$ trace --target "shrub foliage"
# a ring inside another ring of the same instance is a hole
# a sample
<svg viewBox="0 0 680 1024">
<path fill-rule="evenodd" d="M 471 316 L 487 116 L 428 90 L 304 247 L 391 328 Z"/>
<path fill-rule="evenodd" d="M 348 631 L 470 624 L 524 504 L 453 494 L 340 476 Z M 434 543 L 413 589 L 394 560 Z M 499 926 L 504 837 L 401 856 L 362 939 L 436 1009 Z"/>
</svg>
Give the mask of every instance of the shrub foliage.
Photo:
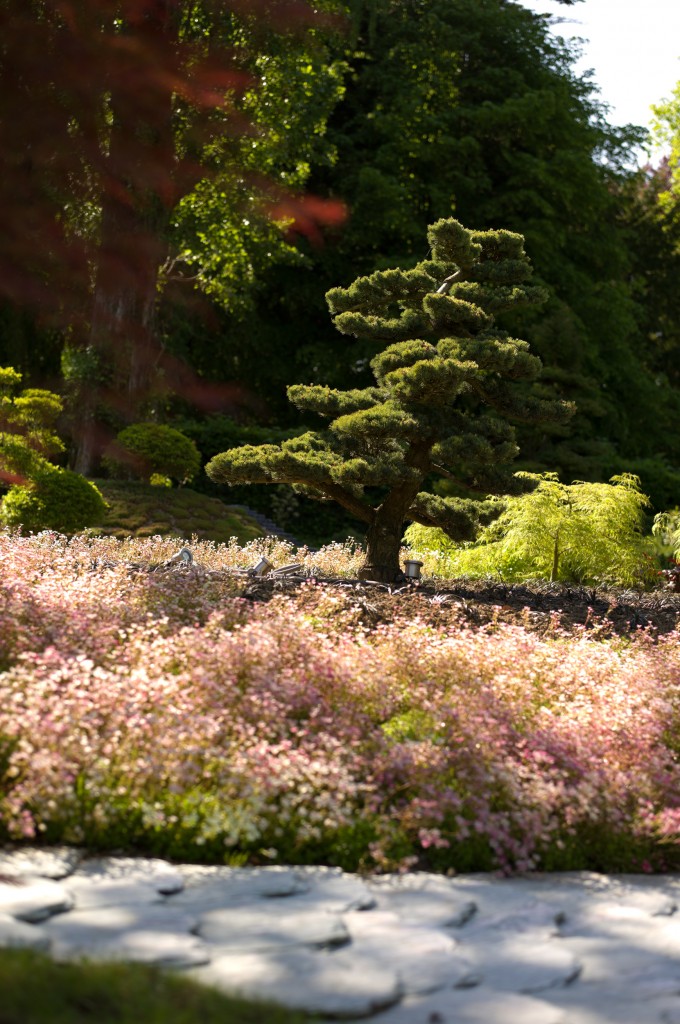
<svg viewBox="0 0 680 1024">
<path fill-rule="evenodd" d="M 483 531 L 475 544 L 457 547 L 443 532 L 414 525 L 407 530 L 406 540 L 416 552 L 435 551 L 441 555 L 439 570 L 448 575 L 482 576 L 495 574 L 508 581 L 536 578 L 579 583 L 604 583 L 621 586 L 639 586 L 654 580 L 654 563 L 647 553 L 648 546 L 643 537 L 644 511 L 650 502 L 640 490 L 638 478 L 631 474 L 615 475 L 608 484 L 577 481 L 569 485 L 560 483 L 556 474 L 523 474 L 517 474 L 536 484 L 532 492 L 502 500 L 502 513 Z"/>
<path fill-rule="evenodd" d="M 105 463 L 112 475 L 131 475 L 147 481 L 154 477 L 169 477 L 186 484 L 195 477 L 201 468 L 201 456 L 194 442 L 179 430 L 163 424 L 151 423 L 131 424 L 118 433 L 115 444 L 105 458 Z"/>
<path fill-rule="evenodd" d="M 54 431 L 54 426 L 62 408 L 60 396 L 46 390 L 28 389 L 18 392 L 22 376 L 11 368 L 0 368 L 0 483 L 10 484 L 9 490 L 0 503 L 0 524 L 31 530 L 54 529 L 68 534 L 100 523 L 107 509 L 104 500 L 97 487 L 80 475 L 54 465 L 48 460 L 64 450 L 64 445 Z"/>
<path fill-rule="evenodd" d="M 61 398 L 54 393 L 40 389 L 26 389 L 19 391 L 22 375 L 10 367 L 0 368 L 0 483 L 24 482 L 32 478 L 49 464 L 49 458 L 64 451 L 64 445 L 53 429 L 62 409 Z"/>
<path fill-rule="evenodd" d="M 26 486 L 17 485 L 12 487 L 2 503 L 0 510 L 0 519 L 5 525 L 31 531 L 54 530 L 67 534 L 101 524 L 106 512 L 106 503 L 98 487 L 79 474 L 57 467 L 46 467 Z"/>
</svg>

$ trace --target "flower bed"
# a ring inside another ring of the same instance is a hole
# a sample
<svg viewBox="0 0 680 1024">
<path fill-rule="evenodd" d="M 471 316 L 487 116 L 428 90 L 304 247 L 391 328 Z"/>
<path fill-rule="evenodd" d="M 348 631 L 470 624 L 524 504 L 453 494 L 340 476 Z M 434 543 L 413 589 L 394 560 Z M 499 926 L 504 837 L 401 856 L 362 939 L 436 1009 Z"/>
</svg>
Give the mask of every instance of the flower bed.
<svg viewBox="0 0 680 1024">
<path fill-rule="evenodd" d="M 124 849 L 198 860 L 327 862 L 353 869 L 422 866 L 439 869 L 524 871 L 534 869 L 667 870 L 678 865 L 680 822 L 680 634 L 639 630 L 629 637 L 607 636 L 605 629 L 552 630 L 541 635 L 519 625 L 474 626 L 450 619 L 441 624 L 413 615 L 413 605 L 393 594 L 393 618 L 370 628 L 340 588 L 308 582 L 293 592 L 252 603 L 221 572 L 152 574 L 135 570 L 140 562 L 163 560 L 176 551 L 171 540 L 126 543 L 45 534 L 27 538 L 0 534 L 0 812 L 5 839 L 77 842 L 98 849 Z M 251 564 L 260 547 L 195 546 L 193 555 L 210 570 Z"/>
</svg>

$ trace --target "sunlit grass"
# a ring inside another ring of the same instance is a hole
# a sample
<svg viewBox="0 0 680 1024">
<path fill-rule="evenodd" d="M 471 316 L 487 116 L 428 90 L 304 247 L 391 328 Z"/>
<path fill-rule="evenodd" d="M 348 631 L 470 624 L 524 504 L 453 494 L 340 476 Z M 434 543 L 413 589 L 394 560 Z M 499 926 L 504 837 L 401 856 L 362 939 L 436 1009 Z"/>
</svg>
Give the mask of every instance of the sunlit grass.
<svg viewBox="0 0 680 1024">
<path fill-rule="evenodd" d="M 300 1024 L 311 1021 L 309 1017 L 272 1004 L 255 1003 L 225 995 L 168 971 L 132 964 L 59 963 L 42 954 L 3 948 L 0 954 L 0 1024 Z"/>
</svg>

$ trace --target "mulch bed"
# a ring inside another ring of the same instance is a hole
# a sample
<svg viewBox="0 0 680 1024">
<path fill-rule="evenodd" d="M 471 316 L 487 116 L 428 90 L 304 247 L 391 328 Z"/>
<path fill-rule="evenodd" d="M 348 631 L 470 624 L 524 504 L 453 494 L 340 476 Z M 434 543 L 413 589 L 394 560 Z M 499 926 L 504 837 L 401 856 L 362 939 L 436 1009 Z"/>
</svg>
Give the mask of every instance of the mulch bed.
<svg viewBox="0 0 680 1024">
<path fill-rule="evenodd" d="M 515 584 L 496 583 L 483 580 L 452 580 L 435 587 L 426 583 L 411 583 L 392 586 L 355 580 L 294 576 L 267 576 L 248 580 L 241 595 L 254 601 L 268 601 L 274 594 L 295 592 L 304 582 L 331 587 L 343 598 L 343 605 L 356 607 L 361 621 L 371 628 L 399 617 L 418 618 L 436 625 L 458 627 L 466 625 L 490 629 L 501 623 L 519 625 L 543 634 L 577 630 L 584 627 L 602 635 L 631 635 L 643 628 L 657 635 L 680 629 L 680 594 L 664 588 L 650 592 L 583 587 L 537 581 Z"/>
<path fill-rule="evenodd" d="M 427 581 L 405 581 L 392 585 L 354 579 L 314 576 L 296 566 L 285 567 L 262 576 L 254 576 L 250 570 L 208 570 L 196 563 L 186 565 L 174 558 L 162 564 L 142 565 L 128 562 L 128 570 L 134 573 L 186 573 L 198 580 L 207 578 L 228 581 L 234 592 L 251 601 L 266 602 L 276 595 L 297 593 L 305 585 L 330 587 L 341 600 L 341 607 L 355 609 L 357 620 L 370 629 L 398 618 L 418 618 L 431 624 L 451 628 L 473 627 L 491 630 L 501 624 L 517 625 L 545 635 L 586 629 L 603 638 L 612 635 L 629 636 L 646 629 L 652 637 L 680 630 L 680 595 L 673 579 L 648 592 L 601 587 L 597 588 L 537 581 L 513 584 L 493 581 L 464 579 L 444 581 L 435 585 Z M 99 571 L 104 563 L 91 566 L 91 571 Z"/>
</svg>

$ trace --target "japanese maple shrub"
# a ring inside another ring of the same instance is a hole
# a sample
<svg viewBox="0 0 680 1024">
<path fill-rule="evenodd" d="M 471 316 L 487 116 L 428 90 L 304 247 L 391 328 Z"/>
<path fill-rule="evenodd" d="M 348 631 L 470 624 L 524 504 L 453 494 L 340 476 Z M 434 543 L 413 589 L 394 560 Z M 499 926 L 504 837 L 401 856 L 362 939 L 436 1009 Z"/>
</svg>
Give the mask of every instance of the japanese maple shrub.
<svg viewBox="0 0 680 1024">
<path fill-rule="evenodd" d="M 411 524 L 404 538 L 415 554 L 428 560 L 435 554 L 438 571 L 451 576 L 469 575 L 475 577 L 494 575 L 508 581 L 543 579 L 568 583 L 605 584 L 622 587 L 651 585 L 658 582 L 657 564 L 650 554 L 649 540 L 643 534 L 645 509 L 651 502 L 641 491 L 639 477 L 626 473 L 612 477 L 608 484 L 579 481 L 564 485 L 554 473 L 519 475 L 534 481 L 537 487 L 531 492 L 503 499 L 503 509 L 499 517 L 481 531 L 476 543 L 457 545 L 440 531 Z"/>
<path fill-rule="evenodd" d="M 441 219 L 427 230 L 432 257 L 407 270 L 390 269 L 359 278 L 347 288 L 333 288 L 325 296 L 338 331 L 382 348 L 370 362 L 376 385 L 342 392 L 322 385 L 294 385 L 287 395 L 300 410 L 317 412 L 328 419 L 327 427 L 274 445 L 242 446 L 217 455 L 205 467 L 210 478 L 221 483 L 287 483 L 322 500 L 335 500 L 367 526 L 367 554 L 361 577 L 388 582 L 398 576 L 401 539 L 406 521 L 439 527 L 455 540 L 473 539 L 479 526 L 499 511 L 493 505 L 466 495 L 503 494 L 521 486 L 508 467 L 518 452 L 511 420 L 539 423 L 566 420 L 572 411 L 567 403 L 547 401 L 532 395 L 530 385 L 540 373 L 541 361 L 529 352 L 528 344 L 496 326 L 495 315 L 544 298 L 543 290 L 528 284 L 532 273 L 521 235 L 502 230 L 472 232 L 453 219 Z M 425 482 L 438 476 L 451 478 L 466 496 L 442 498 L 424 490 Z"/>
</svg>

